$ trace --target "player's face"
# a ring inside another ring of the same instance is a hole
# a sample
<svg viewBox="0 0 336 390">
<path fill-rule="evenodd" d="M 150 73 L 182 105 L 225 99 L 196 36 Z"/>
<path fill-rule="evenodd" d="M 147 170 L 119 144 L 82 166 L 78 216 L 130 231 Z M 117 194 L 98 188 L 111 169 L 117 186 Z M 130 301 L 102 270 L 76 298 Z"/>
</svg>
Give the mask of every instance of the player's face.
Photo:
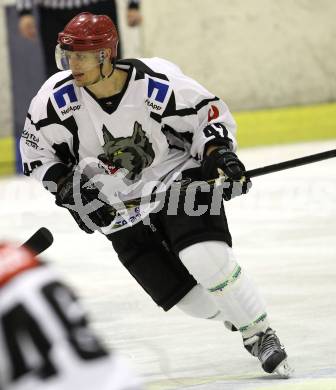
<svg viewBox="0 0 336 390">
<path fill-rule="evenodd" d="M 69 64 L 69 66 L 77 86 L 81 87 L 89 85 L 99 77 L 100 71 L 100 65 L 99 52 L 79 52 L 74 51 L 72 52 L 68 52 L 66 53 Z"/>
</svg>

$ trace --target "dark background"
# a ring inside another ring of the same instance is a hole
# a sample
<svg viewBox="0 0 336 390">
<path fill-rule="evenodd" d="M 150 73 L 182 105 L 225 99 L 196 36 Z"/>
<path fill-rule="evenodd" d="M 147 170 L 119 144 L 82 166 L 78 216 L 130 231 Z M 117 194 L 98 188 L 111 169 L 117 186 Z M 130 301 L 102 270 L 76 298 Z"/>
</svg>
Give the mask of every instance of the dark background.
<svg viewBox="0 0 336 390">
<path fill-rule="evenodd" d="M 26 115 L 30 102 L 46 79 L 40 43 L 39 39 L 32 41 L 22 38 L 18 30 L 18 20 L 16 8 L 13 6 L 6 6 L 6 18 L 9 54 L 9 58 L 11 70 L 11 79 L 13 102 L 12 106 L 13 114 L 13 124 L 14 134 L 16 141 L 16 152 L 17 158 L 16 167 L 18 172 L 21 172 L 21 160 L 18 153 L 18 142 L 23 129 Z"/>
</svg>

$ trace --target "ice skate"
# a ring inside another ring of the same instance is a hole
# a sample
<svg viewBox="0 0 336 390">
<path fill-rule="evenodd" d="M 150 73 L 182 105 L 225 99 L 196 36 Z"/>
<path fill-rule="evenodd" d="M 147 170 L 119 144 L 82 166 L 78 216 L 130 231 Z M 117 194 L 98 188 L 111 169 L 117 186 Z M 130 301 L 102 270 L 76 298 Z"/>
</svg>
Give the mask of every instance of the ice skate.
<svg viewBox="0 0 336 390">
<path fill-rule="evenodd" d="M 284 348 L 281 344 L 280 341 L 273 330 L 269 327 L 265 332 L 261 332 L 249 338 L 244 339 L 244 346 L 247 350 L 251 354 L 259 359 L 265 372 L 270 373 L 275 373 L 284 378 L 289 378 L 293 370 L 289 365 L 287 361 L 287 354 Z"/>
</svg>

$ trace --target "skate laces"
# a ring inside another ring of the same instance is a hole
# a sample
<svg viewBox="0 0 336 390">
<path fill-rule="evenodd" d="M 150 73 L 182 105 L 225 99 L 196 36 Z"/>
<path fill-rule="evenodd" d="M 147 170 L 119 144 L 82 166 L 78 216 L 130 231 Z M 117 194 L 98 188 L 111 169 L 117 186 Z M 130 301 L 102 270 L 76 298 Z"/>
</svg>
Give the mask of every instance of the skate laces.
<svg viewBox="0 0 336 390">
<path fill-rule="evenodd" d="M 276 351 L 280 351 L 283 349 L 278 338 L 275 333 L 272 329 L 270 329 L 266 331 L 266 332 L 262 337 L 259 354 L 260 359 L 264 361 Z"/>
<path fill-rule="evenodd" d="M 268 328 L 265 333 L 259 333 L 245 340 L 244 341 L 244 345 L 252 355 L 258 357 L 262 361 L 266 361 L 268 357 L 269 357 L 276 351 L 282 351 L 283 347 L 280 342 L 274 331 L 270 328 Z"/>
</svg>

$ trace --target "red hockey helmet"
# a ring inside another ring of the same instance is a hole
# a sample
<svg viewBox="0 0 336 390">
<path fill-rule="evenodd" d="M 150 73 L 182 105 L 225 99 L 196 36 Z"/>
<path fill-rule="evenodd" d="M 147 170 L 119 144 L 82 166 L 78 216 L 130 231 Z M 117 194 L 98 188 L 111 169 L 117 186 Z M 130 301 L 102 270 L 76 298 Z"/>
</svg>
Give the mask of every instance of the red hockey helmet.
<svg viewBox="0 0 336 390">
<path fill-rule="evenodd" d="M 71 51 L 89 51 L 110 48 L 112 49 L 111 57 L 115 58 L 117 54 L 118 34 L 115 26 L 112 20 L 107 15 L 97 15 L 87 12 L 83 12 L 74 17 L 65 27 L 63 31 L 58 34 L 58 42 L 61 49 Z"/>
</svg>

